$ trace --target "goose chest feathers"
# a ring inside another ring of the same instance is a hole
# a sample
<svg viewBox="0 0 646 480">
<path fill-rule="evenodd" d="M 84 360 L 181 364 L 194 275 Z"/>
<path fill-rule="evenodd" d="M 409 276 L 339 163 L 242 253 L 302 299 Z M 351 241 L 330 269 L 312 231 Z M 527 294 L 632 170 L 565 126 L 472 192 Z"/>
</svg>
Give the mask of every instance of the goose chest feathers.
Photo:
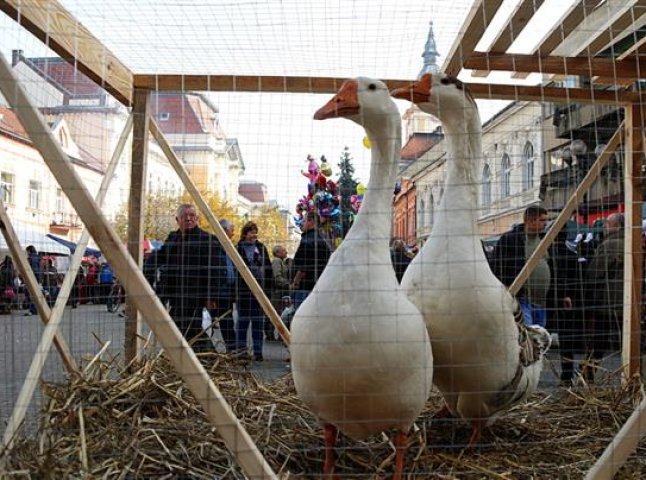
<svg viewBox="0 0 646 480">
<path fill-rule="evenodd" d="M 481 244 L 476 221 L 478 173 L 482 156 L 481 140 L 482 132 L 477 106 L 467 89 L 458 79 L 442 74 L 434 75 L 427 74 L 407 87 L 391 92 L 394 97 L 412 101 L 424 111 L 433 115 L 442 122 L 448 147 L 447 170 L 443 197 L 437 210 L 429 239 L 407 270 L 402 280 L 402 287 L 423 314 L 431 338 L 434 357 L 434 382 L 442 394 L 451 413 L 469 420 L 473 424 L 472 444 L 478 439 L 482 426 L 496 415 L 524 398 L 536 388 L 542 367 L 542 358 L 549 345 L 549 336 L 544 329 L 523 326 L 516 321 L 517 303 L 507 289 L 491 272 Z"/>
<path fill-rule="evenodd" d="M 345 82 L 335 96 L 315 113 L 315 119 L 346 117 L 363 127 L 372 144 L 370 177 L 362 207 L 345 239 L 333 254 L 312 292 L 296 312 L 291 325 L 291 353 L 293 377 L 298 394 L 323 423 L 357 439 L 395 427 L 405 434 L 421 411 L 428 397 L 432 381 L 432 360 L 430 343 L 421 314 L 400 288 L 390 262 L 389 245 L 392 194 L 401 144 L 401 122 L 398 110 L 385 85 L 377 80 L 360 77 Z"/>
</svg>

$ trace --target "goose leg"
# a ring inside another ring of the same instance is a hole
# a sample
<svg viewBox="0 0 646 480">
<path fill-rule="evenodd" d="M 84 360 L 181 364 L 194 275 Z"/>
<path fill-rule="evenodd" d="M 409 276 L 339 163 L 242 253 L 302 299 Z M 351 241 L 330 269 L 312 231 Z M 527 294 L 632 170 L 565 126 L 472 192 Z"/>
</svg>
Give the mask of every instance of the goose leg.
<svg viewBox="0 0 646 480">
<path fill-rule="evenodd" d="M 394 442 L 396 451 L 395 464 L 395 471 L 393 476 L 393 480 L 401 480 L 403 471 L 405 456 L 407 449 L 407 445 L 408 437 L 407 433 L 402 431 L 398 431 L 395 437 Z"/>
<path fill-rule="evenodd" d="M 335 463 L 335 447 L 338 429 L 334 425 L 327 423 L 324 426 L 325 458 L 323 472 L 325 478 L 335 478 L 332 476 Z"/>
<path fill-rule="evenodd" d="M 482 419 L 475 419 L 471 422 L 473 427 L 472 434 L 466 448 L 469 449 L 475 447 L 480 438 L 482 430 L 486 422 Z"/>
</svg>

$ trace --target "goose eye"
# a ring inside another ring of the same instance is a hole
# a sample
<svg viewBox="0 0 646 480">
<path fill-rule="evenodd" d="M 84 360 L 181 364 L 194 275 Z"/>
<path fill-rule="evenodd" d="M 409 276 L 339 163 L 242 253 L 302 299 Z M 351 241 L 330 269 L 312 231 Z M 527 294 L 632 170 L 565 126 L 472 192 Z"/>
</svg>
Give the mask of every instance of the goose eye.
<svg viewBox="0 0 646 480">
<path fill-rule="evenodd" d="M 369 84 L 368 88 L 370 89 L 368 90 L 376 90 L 377 87 L 376 86 L 374 83 L 370 83 L 372 84 Z"/>
</svg>

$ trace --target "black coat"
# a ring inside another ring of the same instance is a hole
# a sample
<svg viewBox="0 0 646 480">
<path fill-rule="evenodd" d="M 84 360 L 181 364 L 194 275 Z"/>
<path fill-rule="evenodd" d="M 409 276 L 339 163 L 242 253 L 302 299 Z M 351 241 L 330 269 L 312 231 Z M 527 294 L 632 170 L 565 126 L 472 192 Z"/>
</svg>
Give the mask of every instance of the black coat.
<svg viewBox="0 0 646 480">
<path fill-rule="evenodd" d="M 315 228 L 303 233 L 297 250 L 294 257 L 294 270 L 304 274 L 300 282 L 299 290 L 311 291 L 314 287 L 320 276 L 326 267 L 331 255 L 331 251 L 327 243 Z"/>
<path fill-rule="evenodd" d="M 258 254 L 252 259 L 247 258 L 244 248 L 241 242 L 237 244 L 237 249 L 244 262 L 251 268 L 257 269 L 262 272 L 262 278 L 255 276 L 266 295 L 270 296 L 273 286 L 273 270 L 270 257 L 267 249 L 263 243 L 256 241 L 256 246 Z M 237 294 L 246 296 L 251 295 L 251 291 L 242 277 L 238 274 L 237 279 Z"/>
<path fill-rule="evenodd" d="M 157 292 L 171 303 L 171 317 L 190 317 L 201 315 L 202 308 L 206 306 L 208 300 L 218 301 L 219 297 L 228 291 L 226 284 L 227 276 L 224 252 L 220 244 L 215 237 L 196 226 L 183 236 L 179 230 L 170 233 L 162 247 L 147 259 L 144 265 L 144 274 L 152 285 L 159 269 L 160 273 L 160 282 L 163 286 L 163 292 Z"/>
<path fill-rule="evenodd" d="M 501 282 L 508 287 L 512 284 L 525 263 L 525 237 L 524 224 L 514 226 L 510 231 L 503 234 L 498 241 L 493 251 L 491 263 L 491 269 Z M 519 292 L 519 296 L 522 296 L 523 288 Z"/>
</svg>

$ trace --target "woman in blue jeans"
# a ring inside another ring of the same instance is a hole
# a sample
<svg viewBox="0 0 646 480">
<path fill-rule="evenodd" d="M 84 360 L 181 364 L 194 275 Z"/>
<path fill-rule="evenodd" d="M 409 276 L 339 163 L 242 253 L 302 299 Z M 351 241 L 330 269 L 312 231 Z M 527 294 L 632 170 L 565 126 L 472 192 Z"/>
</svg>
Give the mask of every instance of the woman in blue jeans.
<svg viewBox="0 0 646 480">
<path fill-rule="evenodd" d="M 259 303 L 244 281 L 238 276 L 237 291 L 238 323 L 236 331 L 236 343 L 237 351 L 243 355 L 247 352 L 247 336 L 250 324 L 251 326 L 254 361 L 263 361 L 264 313 Z M 272 263 L 265 245 L 257 240 L 258 234 L 258 226 L 253 222 L 247 222 L 242 228 L 239 242 L 237 247 L 238 251 L 253 275 L 265 292 L 269 294 L 273 278 Z"/>
</svg>

